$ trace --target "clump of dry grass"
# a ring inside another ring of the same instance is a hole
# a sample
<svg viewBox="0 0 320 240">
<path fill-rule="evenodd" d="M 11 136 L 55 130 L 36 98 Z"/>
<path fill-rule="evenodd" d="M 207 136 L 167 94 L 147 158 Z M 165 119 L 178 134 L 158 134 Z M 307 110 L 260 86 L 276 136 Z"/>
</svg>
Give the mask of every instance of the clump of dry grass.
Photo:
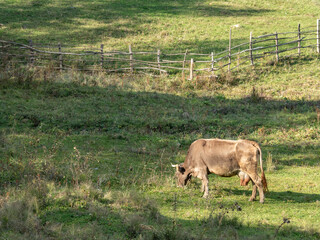
<svg viewBox="0 0 320 240">
<path fill-rule="evenodd" d="M 266 161 L 267 165 L 267 172 L 273 172 L 276 168 L 275 163 L 274 165 L 272 155 L 269 151 L 267 157 Z"/>
<path fill-rule="evenodd" d="M 31 199 L 24 199 L 5 203 L 0 210 L 0 229 L 5 230 L 9 230 L 19 232 L 17 233 L 30 234 L 40 231 L 41 227 L 40 221 L 36 214 L 38 208 L 36 198 Z"/>
<path fill-rule="evenodd" d="M 251 93 L 249 97 L 250 101 L 252 101 L 254 103 L 258 103 L 264 100 L 265 100 L 265 96 L 264 95 L 262 87 L 260 90 L 253 86 L 252 89 Z"/>
<path fill-rule="evenodd" d="M 6 231 L 12 231 L 23 235 L 26 237 L 35 236 L 36 239 L 38 236 L 42 236 L 43 227 L 40 220 L 39 215 L 42 208 L 49 202 L 47 197 L 49 192 L 46 182 L 39 179 L 38 180 L 34 180 L 30 183 L 28 183 L 24 190 L 16 191 L 14 195 L 6 198 L 0 209 L 0 230 Z M 10 194 L 8 191 L 8 195 Z"/>
<path fill-rule="evenodd" d="M 90 156 L 86 155 L 83 156 L 80 152 L 75 146 L 74 150 L 69 160 L 70 164 L 69 167 L 72 179 L 72 183 L 77 187 L 78 187 L 80 182 L 84 182 L 87 180 L 91 179 L 92 171 L 90 168 L 90 160 L 92 159 Z"/>
</svg>

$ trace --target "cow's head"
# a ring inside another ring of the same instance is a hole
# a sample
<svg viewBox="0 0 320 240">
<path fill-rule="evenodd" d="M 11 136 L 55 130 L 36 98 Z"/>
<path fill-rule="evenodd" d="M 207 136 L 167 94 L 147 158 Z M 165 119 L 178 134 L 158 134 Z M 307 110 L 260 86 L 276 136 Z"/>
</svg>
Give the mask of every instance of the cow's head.
<svg viewBox="0 0 320 240">
<path fill-rule="evenodd" d="M 183 166 L 183 164 L 175 164 L 177 165 L 173 165 L 171 166 L 176 168 L 176 172 L 175 175 L 177 178 L 177 183 L 179 187 L 182 187 L 186 185 L 188 181 L 191 177 L 190 173 L 186 172 L 186 170 Z"/>
<path fill-rule="evenodd" d="M 240 171 L 238 174 L 238 175 L 240 179 L 240 184 L 241 186 L 245 186 L 248 185 L 248 184 L 251 179 L 247 173 Z"/>
</svg>

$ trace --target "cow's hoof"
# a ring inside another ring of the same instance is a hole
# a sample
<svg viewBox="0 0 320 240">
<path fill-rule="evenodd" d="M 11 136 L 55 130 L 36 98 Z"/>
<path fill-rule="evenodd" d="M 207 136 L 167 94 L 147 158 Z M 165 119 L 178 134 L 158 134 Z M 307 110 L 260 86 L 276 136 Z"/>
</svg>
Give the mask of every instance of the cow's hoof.
<svg viewBox="0 0 320 240">
<path fill-rule="evenodd" d="M 208 198 L 208 194 L 204 194 L 206 195 L 203 195 L 203 198 Z"/>
<path fill-rule="evenodd" d="M 260 204 L 264 204 L 263 200 L 261 203 L 260 201 Z"/>
<path fill-rule="evenodd" d="M 255 198 L 250 198 L 249 200 L 250 202 L 255 201 Z"/>
</svg>

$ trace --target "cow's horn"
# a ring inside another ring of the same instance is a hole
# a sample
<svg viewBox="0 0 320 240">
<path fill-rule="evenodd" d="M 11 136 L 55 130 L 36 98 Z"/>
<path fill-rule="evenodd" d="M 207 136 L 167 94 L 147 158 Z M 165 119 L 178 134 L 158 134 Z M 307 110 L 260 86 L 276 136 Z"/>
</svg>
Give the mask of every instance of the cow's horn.
<svg viewBox="0 0 320 240">
<path fill-rule="evenodd" d="M 176 165 L 172 164 L 171 163 L 172 167 L 175 167 L 176 169 L 177 172 L 179 168 L 179 164 L 174 164 Z"/>
</svg>

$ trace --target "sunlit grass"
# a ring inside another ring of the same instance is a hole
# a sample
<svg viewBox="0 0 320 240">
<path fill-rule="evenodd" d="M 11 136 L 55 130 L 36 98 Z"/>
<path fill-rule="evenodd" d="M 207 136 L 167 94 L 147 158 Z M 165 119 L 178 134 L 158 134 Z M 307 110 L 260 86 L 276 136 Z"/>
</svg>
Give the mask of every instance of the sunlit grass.
<svg viewBox="0 0 320 240">
<path fill-rule="evenodd" d="M 184 233 L 193 230 L 193 236 L 233 236 L 271 239 L 285 217 L 291 222 L 281 227 L 277 234 L 282 239 L 318 238 L 319 234 L 317 227 L 319 223 L 319 188 L 318 184 L 319 126 L 315 109 L 318 99 L 317 91 L 305 91 L 300 94 L 310 94 L 310 99 L 296 94 L 305 78 L 294 78 L 294 72 L 299 69 L 301 76 L 308 76 L 308 86 L 317 86 L 317 77 L 307 73 L 315 68 L 317 60 L 309 64 L 280 66 L 269 71 L 276 73 L 278 80 L 293 89 L 282 96 L 271 92 L 278 86 L 267 73 L 255 75 L 232 86 L 213 82 L 211 86 L 214 90 L 206 89 L 206 85 L 195 87 L 194 82 L 185 83 L 178 78 L 161 78 L 153 79 L 146 76 L 119 75 L 115 76 L 83 75 L 76 73 L 66 73 L 56 76 L 56 82 L 43 83 L 40 71 L 33 81 L 28 80 L 28 69 L 19 69 L 26 72 L 8 80 L 2 78 L 1 103 L 6 103 L 1 110 L 1 153 L 5 171 L 0 175 L 4 184 L 0 203 L 7 215 L 19 224 L 31 224 L 31 232 L 22 229 L 20 233 L 6 225 L 1 227 L 7 238 L 22 236 L 26 238 L 32 236 L 34 229 L 39 228 L 39 238 L 51 236 L 59 238 L 63 235 L 70 239 L 108 236 L 112 239 L 144 237 L 154 234 L 165 240 L 165 235 L 172 234 L 178 239 L 187 239 Z M 238 178 L 222 178 L 210 174 L 209 181 L 211 194 L 209 200 L 201 199 L 200 182 L 195 179 L 184 189 L 177 188 L 171 163 L 183 162 L 190 142 L 202 137 L 209 138 L 213 137 L 234 139 L 243 138 L 256 140 L 261 144 L 269 189 L 264 206 L 248 200 L 251 194 L 251 186 L 241 188 Z M 25 216 L 33 216 L 19 220 L 13 210 L 16 205 L 30 204 Z M 242 211 L 235 210 L 235 203 L 239 204 Z M 32 202 L 28 202 L 24 196 L 31 196 Z M 36 206 L 37 214 L 31 213 Z"/>
<path fill-rule="evenodd" d="M 319 60 L 311 55 L 301 58 L 289 58 L 274 65 L 266 60 L 261 69 L 247 70 L 213 79 L 182 80 L 180 75 L 173 76 L 129 75 L 84 74 L 70 71 L 61 75 L 48 68 L 37 70 L 25 67 L 0 72 L 0 237 L 7 239 L 256 239 L 314 239 L 319 239 L 320 180 L 319 175 L 319 124 L 315 107 L 319 105 Z M 174 51 L 218 52 L 227 48 L 229 28 L 233 27 L 233 44 L 248 41 L 250 31 L 256 36 L 269 33 L 296 30 L 299 22 L 304 26 L 315 25 L 320 6 L 314 1 L 247 1 L 243 0 L 217 1 L 178 0 L 174 1 L 41 1 L 0 1 L 0 34 L 4 39 L 28 43 L 29 39 L 42 43 L 61 43 L 88 48 L 99 48 L 102 42 L 107 50 L 127 50 L 130 43 L 134 49 Z M 224 178 L 209 175 L 210 199 L 202 199 L 200 180 L 194 179 L 184 188 L 177 188 L 171 163 L 183 162 L 190 144 L 197 138 L 251 139 L 260 142 L 269 188 L 265 203 L 249 202 L 252 186 L 241 187 L 237 177 Z"/>
<path fill-rule="evenodd" d="M 144 50 L 160 48 L 164 51 L 182 51 L 186 50 L 209 53 L 212 51 L 217 52 L 227 49 L 230 28 L 236 25 L 239 27 L 233 29 L 233 44 L 249 40 L 250 31 L 256 36 L 268 33 L 278 32 L 295 31 L 300 22 L 302 28 L 311 25 L 315 27 L 320 5 L 313 1 L 296 1 L 284 2 L 259 0 L 253 3 L 245 1 L 186 1 L 182 0 L 176 1 L 120 1 L 61 1 L 39 1 L 0 1 L 1 12 L 0 21 L 3 25 L 0 30 L 2 36 L 8 40 L 27 42 L 31 39 L 35 42 L 56 44 L 60 42 L 67 44 L 88 46 L 104 44 L 106 50 L 127 49 L 129 43 L 136 49 Z"/>
</svg>

